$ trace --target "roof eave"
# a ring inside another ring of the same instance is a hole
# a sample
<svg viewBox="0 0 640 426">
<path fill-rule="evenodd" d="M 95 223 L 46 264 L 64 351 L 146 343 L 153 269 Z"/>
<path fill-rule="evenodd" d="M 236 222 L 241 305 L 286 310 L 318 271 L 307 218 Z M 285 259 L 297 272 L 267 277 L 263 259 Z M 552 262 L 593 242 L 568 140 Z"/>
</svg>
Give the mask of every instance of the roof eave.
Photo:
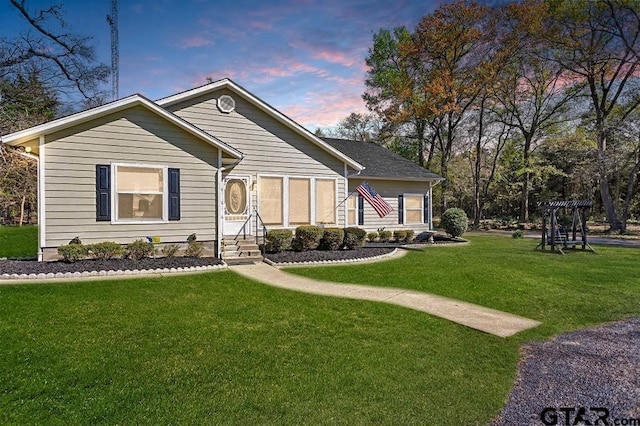
<svg viewBox="0 0 640 426">
<path fill-rule="evenodd" d="M 1 142 L 14 146 L 32 140 L 41 136 L 53 133 L 67 128 L 87 122 L 105 115 L 121 111 L 137 105 L 143 106 L 159 115 L 196 137 L 222 150 L 233 157 L 239 159 L 244 158 L 241 152 L 185 121 L 171 112 L 167 111 L 148 99 L 141 95 L 135 94 L 119 100 L 84 111 L 80 112 L 45 123 L 0 137 Z"/>
</svg>

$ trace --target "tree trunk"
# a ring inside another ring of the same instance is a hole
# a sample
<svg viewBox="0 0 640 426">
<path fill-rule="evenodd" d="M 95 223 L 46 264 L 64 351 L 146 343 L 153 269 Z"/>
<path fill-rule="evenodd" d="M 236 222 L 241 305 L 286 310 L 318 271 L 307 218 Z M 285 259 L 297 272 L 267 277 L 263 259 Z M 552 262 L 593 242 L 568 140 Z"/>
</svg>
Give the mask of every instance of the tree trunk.
<svg viewBox="0 0 640 426">
<path fill-rule="evenodd" d="M 640 171 L 640 161 L 635 164 L 632 170 L 629 174 L 628 179 L 627 190 L 624 203 L 623 212 L 621 223 L 621 228 L 620 232 L 622 233 L 626 232 L 626 227 L 627 221 L 629 214 L 629 207 L 634 194 L 635 183 L 636 181 L 637 175 Z"/>
<path fill-rule="evenodd" d="M 20 213 L 19 226 L 22 226 L 24 221 L 24 215 L 25 209 L 26 197 L 27 196 L 23 195 L 21 200 Z"/>
<path fill-rule="evenodd" d="M 480 105 L 478 132 L 476 143 L 474 169 L 473 183 L 474 189 L 474 225 L 479 225 L 481 218 L 480 183 L 481 176 L 482 147 L 482 139 L 484 128 L 483 124 L 484 116 L 484 106 L 486 98 L 482 98 Z"/>
<path fill-rule="evenodd" d="M 532 139 L 532 135 L 526 133 L 524 134 L 525 140 L 523 154 L 523 160 L 525 171 L 523 175 L 523 183 L 521 200 L 520 217 L 520 222 L 527 222 L 529 219 L 529 214 L 528 205 L 529 201 L 530 173 L 530 169 L 529 165 L 531 145 Z"/>
<path fill-rule="evenodd" d="M 598 171 L 600 183 L 600 190 L 601 200 L 610 226 L 610 230 L 614 232 L 619 232 L 622 228 L 622 224 L 617 214 L 614 202 L 611 194 L 607 169 L 605 152 L 607 147 L 607 136 L 602 130 L 598 135 L 598 162 Z"/>
</svg>

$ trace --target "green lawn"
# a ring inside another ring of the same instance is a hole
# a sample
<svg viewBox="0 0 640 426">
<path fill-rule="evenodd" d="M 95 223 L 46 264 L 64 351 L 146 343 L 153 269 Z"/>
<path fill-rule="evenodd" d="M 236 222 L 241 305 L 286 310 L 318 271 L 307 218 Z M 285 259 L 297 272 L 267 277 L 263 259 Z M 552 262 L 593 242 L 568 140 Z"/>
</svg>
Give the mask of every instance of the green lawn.
<svg viewBox="0 0 640 426">
<path fill-rule="evenodd" d="M 301 294 L 257 284 L 229 272 L 161 278 L 0 287 L 0 424 L 222 424 L 486 424 L 501 408 L 515 377 L 519 346 L 529 340 L 547 338 L 557 332 L 640 314 L 640 288 L 636 266 L 640 251 L 631 249 L 598 248 L 599 254 L 571 253 L 563 257 L 533 251 L 533 241 L 478 236 L 466 247 L 436 248 L 387 262 L 357 266 L 298 269 L 298 273 L 326 279 L 415 288 L 456 297 L 542 320 L 544 325 L 505 340 L 421 313 L 390 305 Z"/>
<path fill-rule="evenodd" d="M 31 225 L 26 225 L 21 227 L 13 226 L 0 226 L 0 257 L 17 258 L 33 257 L 37 256 L 37 239 L 38 237 L 37 226 Z"/>
</svg>

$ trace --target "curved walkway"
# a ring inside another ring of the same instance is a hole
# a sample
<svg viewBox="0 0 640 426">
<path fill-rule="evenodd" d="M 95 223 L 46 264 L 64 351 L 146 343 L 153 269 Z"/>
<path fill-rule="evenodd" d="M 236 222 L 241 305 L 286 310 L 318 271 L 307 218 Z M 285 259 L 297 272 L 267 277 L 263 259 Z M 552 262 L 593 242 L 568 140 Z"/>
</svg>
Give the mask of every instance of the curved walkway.
<svg viewBox="0 0 640 426">
<path fill-rule="evenodd" d="M 256 264 L 228 266 L 230 270 L 256 281 L 280 288 L 313 294 L 381 302 L 388 303 L 424 312 L 442 318 L 485 332 L 502 337 L 507 337 L 540 324 L 539 322 L 515 315 L 469 303 L 417 291 L 394 288 L 389 288 L 320 281 L 286 273 L 274 267 L 262 263 Z"/>
</svg>

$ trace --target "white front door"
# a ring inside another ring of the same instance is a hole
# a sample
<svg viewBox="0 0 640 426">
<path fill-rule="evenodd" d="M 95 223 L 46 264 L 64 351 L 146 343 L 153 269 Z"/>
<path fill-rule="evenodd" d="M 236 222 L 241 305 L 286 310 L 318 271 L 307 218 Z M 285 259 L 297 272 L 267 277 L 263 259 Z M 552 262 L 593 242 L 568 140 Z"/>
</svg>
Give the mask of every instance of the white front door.
<svg viewBox="0 0 640 426">
<path fill-rule="evenodd" d="M 250 209 L 249 184 L 250 177 L 245 176 L 227 176 L 224 180 L 224 214 L 223 235 L 234 235 L 238 234 L 249 217 Z M 246 225 L 245 230 L 247 235 L 252 234 L 251 225 L 250 220 Z"/>
</svg>

